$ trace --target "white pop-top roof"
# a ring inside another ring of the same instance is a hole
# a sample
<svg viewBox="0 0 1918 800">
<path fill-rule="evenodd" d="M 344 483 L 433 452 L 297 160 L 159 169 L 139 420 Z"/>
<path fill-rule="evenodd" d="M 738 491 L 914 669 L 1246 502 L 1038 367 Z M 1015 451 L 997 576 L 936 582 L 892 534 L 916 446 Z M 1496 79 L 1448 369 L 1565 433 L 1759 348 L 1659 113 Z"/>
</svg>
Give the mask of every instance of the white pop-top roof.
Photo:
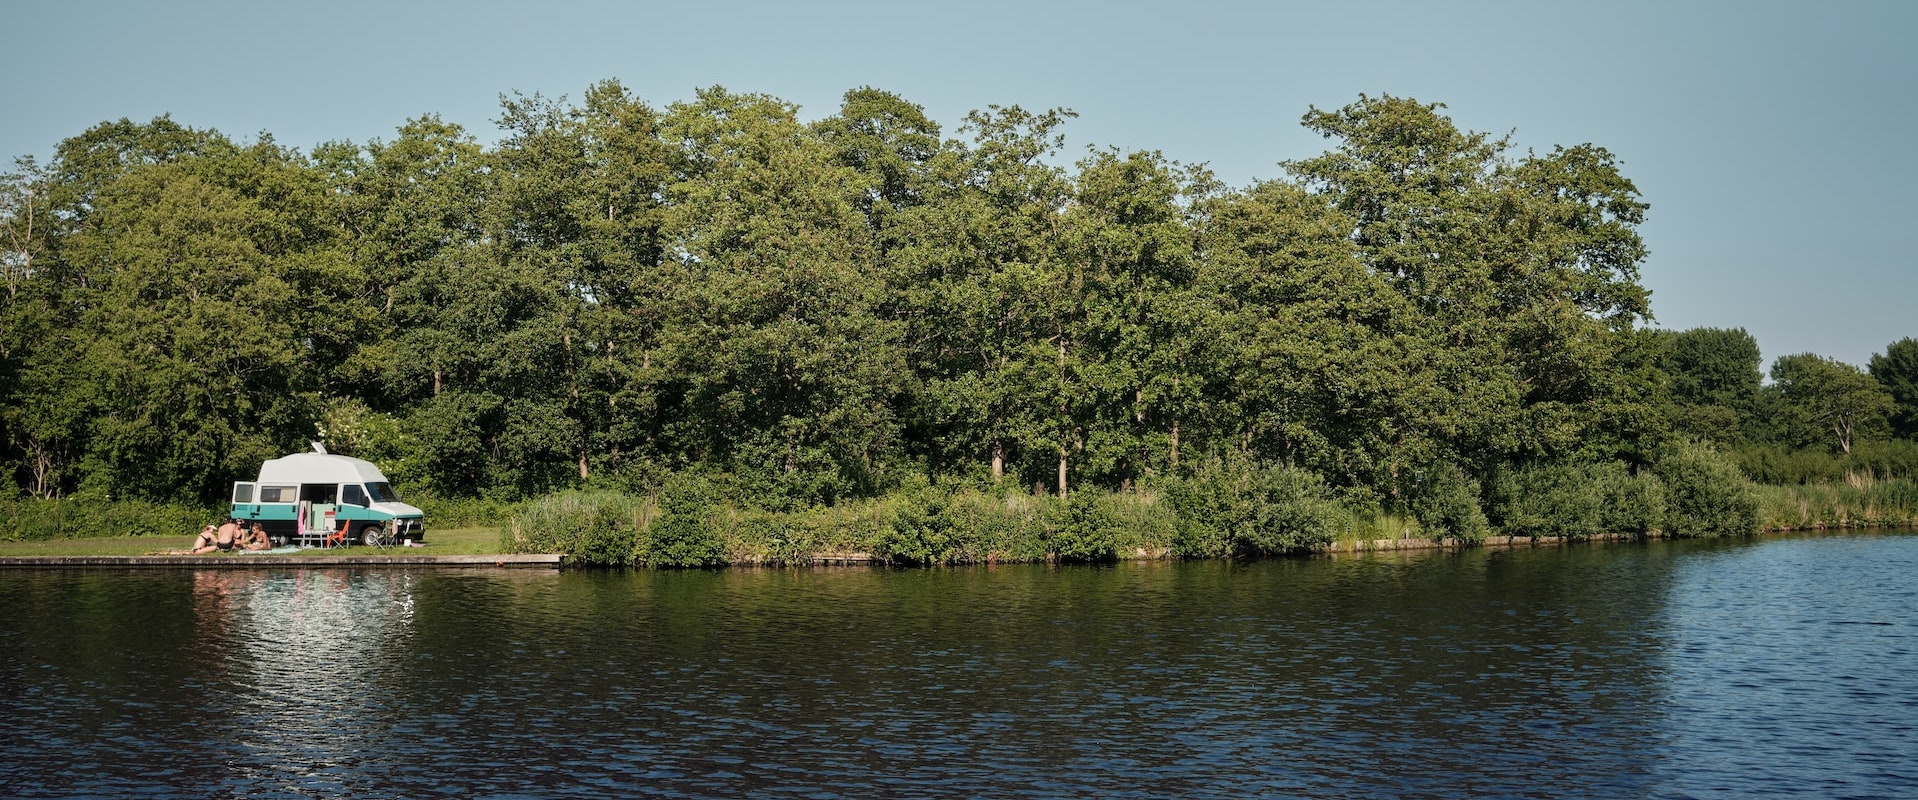
<svg viewBox="0 0 1918 800">
<path fill-rule="evenodd" d="M 367 461 L 342 455 L 315 453 L 297 453 L 264 462 L 257 482 L 263 484 L 336 483 L 386 482 L 387 478 L 375 465 Z"/>
</svg>

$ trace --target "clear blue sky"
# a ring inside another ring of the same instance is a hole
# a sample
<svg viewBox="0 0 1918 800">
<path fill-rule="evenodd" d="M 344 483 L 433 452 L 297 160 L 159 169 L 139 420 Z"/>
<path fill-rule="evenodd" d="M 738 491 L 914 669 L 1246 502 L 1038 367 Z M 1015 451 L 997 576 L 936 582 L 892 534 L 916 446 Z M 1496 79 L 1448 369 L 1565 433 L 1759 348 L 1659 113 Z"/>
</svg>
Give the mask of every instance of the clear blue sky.
<svg viewBox="0 0 1918 800">
<path fill-rule="evenodd" d="M 799 104 L 806 119 L 830 115 L 845 90 L 870 84 L 920 104 L 951 133 L 966 111 L 992 104 L 1074 108 L 1068 145 L 1155 149 L 1184 162 L 1206 162 L 1230 185 L 1279 176 L 1278 162 L 1317 154 L 1326 144 L 1297 126 L 1308 106 L 1341 107 L 1364 91 L 1442 102 L 1462 128 L 1514 135 L 1521 149 L 1590 142 L 1612 149 L 1653 209 L 1642 231 L 1653 253 L 1643 271 L 1660 327 L 1746 327 L 1767 357 L 1811 351 L 1861 365 L 1891 341 L 1917 334 L 1918 260 L 1909 241 L 1918 202 L 1918 2 L 1391 2 L 1359 3 L 1057 2 L 588 2 L 41 2 L 0 0 L 7 77 L 0 84 L 0 157 L 48 156 L 57 142 L 104 120 L 160 116 L 248 140 L 263 132 L 303 149 L 327 140 L 389 138 L 406 119 L 433 112 L 492 143 L 499 95 L 513 91 L 577 97 L 592 82 L 615 77 L 656 107 L 691 98 L 697 86 L 766 93 Z"/>
</svg>

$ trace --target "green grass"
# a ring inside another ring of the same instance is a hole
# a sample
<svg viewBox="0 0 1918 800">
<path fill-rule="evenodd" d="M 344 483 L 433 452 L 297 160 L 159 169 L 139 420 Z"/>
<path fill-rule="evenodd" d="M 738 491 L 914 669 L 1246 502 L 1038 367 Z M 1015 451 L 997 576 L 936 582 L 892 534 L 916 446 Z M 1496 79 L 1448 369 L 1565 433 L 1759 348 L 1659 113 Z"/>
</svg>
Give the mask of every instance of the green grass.
<svg viewBox="0 0 1918 800">
<path fill-rule="evenodd" d="M 115 536 L 18 542 L 0 542 L 0 557 L 33 556 L 136 556 L 160 551 L 185 549 L 193 541 L 191 536 Z M 430 531 L 424 547 L 379 549 L 363 547 L 339 549 L 307 549 L 298 553 L 274 556 L 219 554 L 224 557 L 277 560 L 332 555 L 396 554 L 401 555 L 500 555 L 500 529 L 496 527 L 467 527 Z"/>
</svg>

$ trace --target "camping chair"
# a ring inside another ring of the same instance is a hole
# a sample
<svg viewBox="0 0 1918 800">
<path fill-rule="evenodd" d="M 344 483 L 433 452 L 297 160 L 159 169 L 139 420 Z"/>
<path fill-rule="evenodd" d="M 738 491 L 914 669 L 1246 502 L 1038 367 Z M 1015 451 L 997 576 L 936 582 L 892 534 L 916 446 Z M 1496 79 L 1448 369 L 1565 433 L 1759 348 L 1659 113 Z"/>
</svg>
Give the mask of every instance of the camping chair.
<svg viewBox="0 0 1918 800">
<path fill-rule="evenodd" d="M 372 538 L 369 543 L 382 551 L 395 546 L 399 543 L 396 534 L 396 523 L 392 520 L 387 520 L 379 529 L 378 535 Z"/>
</svg>

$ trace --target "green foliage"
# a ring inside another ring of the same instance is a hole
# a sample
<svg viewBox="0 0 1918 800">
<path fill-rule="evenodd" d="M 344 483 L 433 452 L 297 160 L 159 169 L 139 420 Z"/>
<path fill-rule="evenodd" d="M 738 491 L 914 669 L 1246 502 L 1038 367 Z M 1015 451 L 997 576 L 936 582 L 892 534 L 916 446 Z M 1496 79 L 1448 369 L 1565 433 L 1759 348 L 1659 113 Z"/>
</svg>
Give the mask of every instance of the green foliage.
<svg viewBox="0 0 1918 800">
<path fill-rule="evenodd" d="M 1742 471 L 1755 481 L 1766 484 L 1789 485 L 1845 481 L 1851 476 L 1860 474 L 1877 479 L 1902 478 L 1909 479 L 1918 478 L 1918 441 L 1896 439 L 1856 443 L 1850 453 L 1835 453 L 1826 448 L 1794 449 L 1779 445 L 1752 445 L 1739 448 L 1730 454 Z"/>
<path fill-rule="evenodd" d="M 1424 481 L 1418 486 L 1410 501 L 1411 510 L 1422 528 L 1435 538 L 1454 538 L 1469 544 L 1481 542 L 1489 532 L 1490 524 L 1480 504 L 1480 488 L 1478 482 L 1468 477 L 1458 467 L 1448 464 L 1437 464 L 1423 471 Z"/>
<path fill-rule="evenodd" d="M 1194 557 L 1249 556 L 1303 552 L 1329 543 L 1350 521 L 1349 515 L 1333 500 L 1322 478 L 1310 472 L 1286 465 L 1262 465 L 1240 458 L 1212 457 L 1167 484 L 1165 494 L 1180 521 L 1173 547 L 1177 554 Z"/>
<path fill-rule="evenodd" d="M 1043 560 L 1049 555 L 1051 544 L 1051 523 L 1060 502 L 1055 498 L 1015 492 L 1000 492 L 962 489 L 947 497 L 947 516 L 954 528 L 967 534 L 969 543 L 963 543 L 956 553 L 959 559 L 970 563 L 1000 561 L 1027 562 Z M 1128 531 L 1150 532 L 1151 526 L 1141 526 Z"/>
<path fill-rule="evenodd" d="M 1918 339 L 1904 338 L 1889 344 L 1883 353 L 1873 355 L 1869 362 L 1869 371 L 1895 402 L 1891 418 L 1893 431 L 1897 436 L 1909 439 L 1918 437 Z"/>
<path fill-rule="evenodd" d="M 1791 417 L 1790 430 L 1794 444 L 1807 445 L 1821 442 L 1849 454 L 1855 442 L 1884 437 L 1889 431 L 1888 419 L 1896 407 L 1893 397 L 1880 383 L 1856 367 L 1825 357 L 1807 353 L 1781 357 L 1773 365 L 1771 373 L 1777 393 Z"/>
<path fill-rule="evenodd" d="M 958 552 L 958 539 L 965 533 L 954 525 L 947 508 L 947 498 L 931 487 L 923 485 L 892 498 L 887 526 L 876 544 L 874 554 L 893 563 L 912 565 L 935 565 L 955 562 Z"/>
<path fill-rule="evenodd" d="M 474 497 L 442 497 L 429 493 L 409 492 L 404 495 L 405 501 L 421 510 L 428 525 L 432 528 L 490 527 L 503 525 L 524 512 L 528 501 L 505 501 L 494 498 Z"/>
<path fill-rule="evenodd" d="M 1758 532 L 1758 501 L 1754 485 L 1732 462 L 1707 445 L 1682 441 L 1667 448 L 1651 467 L 1666 487 L 1666 511 L 1664 530 L 1669 535 L 1679 537 L 1709 537 L 1725 535 L 1750 535 Z"/>
<path fill-rule="evenodd" d="M 1491 504 L 1495 525 L 1503 534 L 1512 536 L 1586 538 L 1600 534 L 1644 535 L 1660 529 L 1666 514 L 1663 481 L 1648 471 L 1633 474 L 1622 462 L 1556 462 L 1530 465 L 1500 473 L 1493 482 Z"/>
<path fill-rule="evenodd" d="M 1663 371 L 1669 375 L 1670 406 L 1667 415 L 1674 429 L 1693 438 L 1730 445 L 1767 435 L 1764 422 L 1759 419 L 1763 361 L 1757 342 L 1743 329 L 1699 328 L 1675 332 L 1660 332 L 1660 360 Z"/>
<path fill-rule="evenodd" d="M 725 537 L 730 519 L 731 506 L 717 481 L 700 473 L 676 476 L 662 490 L 657 500 L 659 515 L 645 530 L 638 547 L 638 560 L 645 565 L 655 567 L 708 567 L 724 565 L 727 560 Z"/>
<path fill-rule="evenodd" d="M 500 548 L 507 553 L 564 553 L 575 563 L 588 566 L 624 567 L 635 564 L 640 534 L 647 529 L 654 511 L 645 500 L 620 493 L 571 491 L 549 496 L 527 503 L 502 531 Z"/>
<path fill-rule="evenodd" d="M 1793 530 L 1918 524 L 1918 482 L 1908 479 L 1874 479 L 1867 474 L 1855 473 L 1845 480 L 1788 485 L 1770 485 L 1758 487 L 1760 525 L 1766 530 L 1789 529 Z"/>
<path fill-rule="evenodd" d="M 215 520 L 220 512 L 172 504 L 164 504 L 138 500 L 30 499 L 0 501 L 0 541 L 32 541 L 109 536 L 157 536 L 191 538 L 204 525 Z"/>
<path fill-rule="evenodd" d="M 1748 408 L 1758 393 L 1763 379 L 1761 350 L 1754 338 L 1743 329 L 1696 328 L 1668 334 L 1670 342 L 1666 368 L 1671 377 L 1671 394 L 1676 402 L 1693 405 L 1714 405 L 1735 409 Z"/>
<path fill-rule="evenodd" d="M 496 145 L 431 115 L 405 121 L 390 141 L 328 142 L 308 155 L 160 120 L 102 124 L 60 144 L 53 164 L 22 163 L 0 181 L 6 291 L 0 303 L 0 454 L 24 494 L 196 505 L 222 502 L 231 481 L 314 438 L 377 463 L 442 526 L 535 514 L 513 503 L 547 496 L 538 518 L 605 563 L 693 566 L 871 550 L 906 564 L 1026 559 L 1103 560 L 1144 548 L 1213 556 L 1307 551 L 1362 525 L 1394 530 L 1411 513 L 1426 534 L 1478 540 L 1488 527 L 1474 476 L 1497 464 L 1645 463 L 1673 430 L 1737 439 L 1772 430 L 1834 430 L 1841 450 L 1872 447 L 1882 415 L 1800 361 L 1782 361 L 1778 391 L 1755 393 L 1756 344 L 1742 330 L 1647 334 L 1648 294 L 1638 281 L 1645 204 L 1610 152 L 1590 144 L 1516 153 L 1506 139 L 1458 128 L 1439 105 L 1384 95 L 1304 115 L 1329 149 L 1286 165 L 1287 175 L 1237 190 L 1151 150 L 1092 149 L 1069 167 L 1061 154 L 1070 111 L 995 106 L 968 114 L 952 139 L 916 104 L 870 86 L 848 92 L 832 116 L 805 123 L 791 102 L 713 87 L 661 108 L 606 80 L 579 98 L 504 97 Z M 1659 515 L 1660 478 L 1610 466 L 1522 474 L 1500 525 L 1517 530 L 1646 530 Z M 659 518 L 627 527 L 603 489 L 658 495 Z M 1892 387 L 1906 344 L 1896 342 L 1874 374 Z"/>
<path fill-rule="evenodd" d="M 1048 541 L 1053 552 L 1061 562 L 1108 562 L 1117 559 L 1119 539 L 1122 535 L 1119 519 L 1111 507 L 1110 496 L 1102 492 L 1073 492 L 1063 504 L 1055 505 L 1055 517 Z"/>
<path fill-rule="evenodd" d="M 1667 491 L 1664 481 L 1649 468 L 1630 472 L 1620 463 L 1601 467 L 1597 476 L 1602 500 L 1599 531 L 1606 533 L 1642 536 L 1663 531 L 1669 513 Z"/>
</svg>

